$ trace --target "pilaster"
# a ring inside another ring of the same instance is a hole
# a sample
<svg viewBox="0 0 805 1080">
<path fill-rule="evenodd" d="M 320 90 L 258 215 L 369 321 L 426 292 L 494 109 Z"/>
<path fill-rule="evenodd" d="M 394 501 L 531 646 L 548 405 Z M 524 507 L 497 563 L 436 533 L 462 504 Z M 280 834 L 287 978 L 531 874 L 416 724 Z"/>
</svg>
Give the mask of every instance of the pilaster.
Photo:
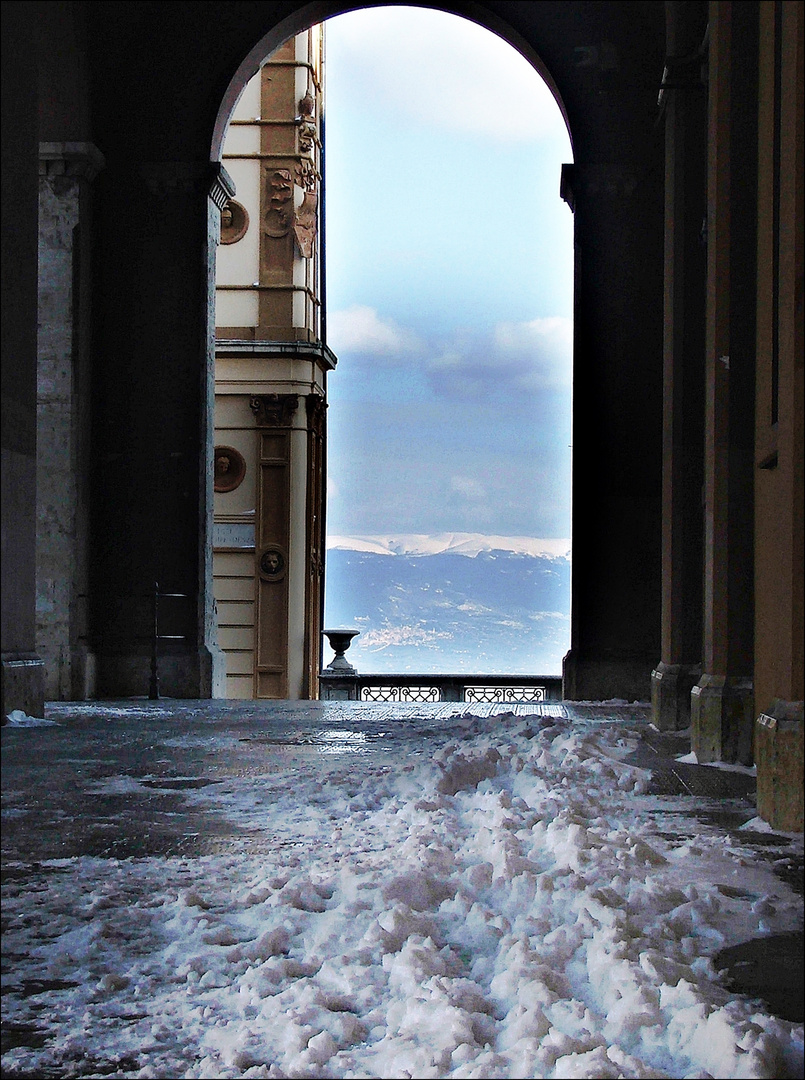
<svg viewBox="0 0 805 1080">
<path fill-rule="evenodd" d="M 255 395 L 250 402 L 258 430 L 258 465 L 255 555 L 257 575 L 255 607 L 255 696 L 259 698 L 299 698 L 299 688 L 291 685 L 289 666 L 290 629 L 293 622 L 291 604 L 295 598 L 290 587 L 291 571 L 299 560 L 291 558 L 292 535 L 295 530 L 292 500 L 292 478 L 295 460 L 292 426 L 299 403 L 298 394 L 275 394 Z"/>
<path fill-rule="evenodd" d="M 652 672 L 652 720 L 659 730 L 680 730 L 690 726 L 690 693 L 701 673 L 702 641 L 702 593 L 704 386 L 702 361 L 705 331 L 705 243 L 701 232 L 705 211 L 705 192 L 706 48 L 705 44 L 706 14 L 701 5 L 666 4 L 667 54 L 661 98 L 665 128 L 665 214 L 663 379 L 662 540 L 661 659 Z"/>
<path fill-rule="evenodd" d="M 214 343 L 212 317 L 215 251 L 220 229 L 220 208 L 233 189 L 220 165 L 181 160 L 139 163 L 133 170 L 111 161 L 105 175 L 114 170 L 113 183 L 103 185 L 99 209 L 107 237 L 97 276 L 102 309 L 95 382 L 103 413 L 94 427 L 93 572 L 90 591 L 92 641 L 98 656 L 98 692 L 106 696 L 147 694 L 150 676 L 151 608 L 155 581 L 163 592 L 176 595 L 165 608 L 165 641 L 160 645 L 159 680 L 165 696 L 203 698 L 223 694 L 223 656 L 217 646 L 211 568 Z"/>
<path fill-rule="evenodd" d="M 90 348 L 91 184 L 104 165 L 104 157 L 93 144 L 85 142 L 47 142 L 39 144 L 39 263 L 37 409 L 37 648 L 45 663 L 45 691 L 47 700 L 86 699 L 95 695 L 95 657 L 87 642 L 87 569 Z"/>
<path fill-rule="evenodd" d="M 36 410 L 38 159 L 38 29 L 27 4 L 6 4 L 3 9 L 2 58 L 2 108 L 3 124 L 1 183 L 2 237 L 0 286 L 2 290 L 2 426 L 2 461 L 0 470 L 2 525 L 2 553 L 0 559 L 2 614 L 2 645 L 0 723 L 9 712 L 19 709 L 40 718 L 44 713 L 44 664 L 36 649 L 35 597 L 36 591 Z"/>
<path fill-rule="evenodd" d="M 647 701 L 651 692 L 651 675 L 660 647 L 660 597 L 661 455 L 660 424 L 662 396 L 660 327 L 644 319 L 641 313 L 662 303 L 662 207 L 661 162 L 658 148 L 657 160 L 583 161 L 563 168 L 562 195 L 574 211 L 576 276 L 574 304 L 573 497 L 573 572 L 571 606 L 571 648 L 563 663 L 563 694 L 567 699 L 600 700 L 615 697 Z"/>
<path fill-rule="evenodd" d="M 708 138 L 707 281 L 705 388 L 705 485 L 703 676 L 693 691 L 691 703 L 692 747 L 702 761 L 718 760 L 750 762 L 753 727 L 754 593 L 754 430 L 745 420 L 754 415 L 756 276 L 757 128 L 757 7 L 715 2 L 710 4 Z"/>
</svg>

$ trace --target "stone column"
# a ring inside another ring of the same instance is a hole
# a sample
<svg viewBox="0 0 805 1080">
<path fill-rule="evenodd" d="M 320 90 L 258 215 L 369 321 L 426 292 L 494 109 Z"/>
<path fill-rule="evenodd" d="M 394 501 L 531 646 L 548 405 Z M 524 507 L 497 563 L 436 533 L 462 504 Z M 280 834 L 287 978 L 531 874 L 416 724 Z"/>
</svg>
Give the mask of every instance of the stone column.
<svg viewBox="0 0 805 1080">
<path fill-rule="evenodd" d="M 661 658 L 652 673 L 652 720 L 659 730 L 681 730 L 689 727 L 691 691 L 701 676 L 702 634 L 702 584 L 705 285 L 705 243 L 702 235 L 705 211 L 705 156 L 706 84 L 703 80 L 706 13 L 699 4 L 667 3 L 667 58 L 661 95 L 665 127 L 665 269 L 663 375 L 663 485 Z"/>
<path fill-rule="evenodd" d="M 0 563 L 2 574 L 2 697 L 0 723 L 12 710 L 21 709 L 30 715 L 44 716 L 44 665 L 36 650 L 35 601 L 36 503 L 36 337 L 37 285 L 38 155 L 36 26 L 28 3 L 12 2 L 3 6 L 2 61 L 2 246 L 2 391 L 0 395 L 2 447 L 2 552 Z"/>
<path fill-rule="evenodd" d="M 756 587 L 755 628 L 755 722 L 758 814 L 778 830 L 803 831 L 803 700 L 805 696 L 803 552 L 805 432 L 805 396 L 802 291 L 805 251 L 803 240 L 805 129 L 805 92 L 802 62 L 805 34 L 805 7 L 801 4 L 760 4 L 759 155 L 758 198 L 758 295 L 755 489 Z"/>
<path fill-rule="evenodd" d="M 313 699 L 319 697 L 318 682 L 322 661 L 323 596 L 326 534 L 325 527 L 326 492 L 326 399 L 318 394 L 307 394 L 306 399 L 307 427 L 306 540 L 307 577 L 306 585 L 305 652 L 307 668 L 304 687 L 306 696 Z"/>
<path fill-rule="evenodd" d="M 48 700 L 87 699 L 94 695 L 95 663 L 87 644 L 87 550 L 90 370 L 89 357 L 89 312 L 91 217 L 90 184 L 105 163 L 96 146 L 85 142 L 40 143 L 39 152 L 39 273 L 37 411 L 37 648 L 45 663 L 46 677 L 45 692 Z"/>
<path fill-rule="evenodd" d="M 573 551 L 571 649 L 563 663 L 563 696 L 575 700 L 619 698 L 649 700 L 651 672 L 659 651 L 660 604 L 661 440 L 661 344 L 659 321 L 643 317 L 662 303 L 662 194 L 659 161 L 647 160 L 630 164 L 578 163 L 563 170 L 563 196 L 574 210 L 576 254 L 574 336 L 573 469 Z"/>
<path fill-rule="evenodd" d="M 132 164 L 110 159 L 97 184 L 104 245 L 99 251 L 97 273 L 99 305 L 94 387 L 100 405 L 95 412 L 93 455 L 91 630 L 98 661 L 98 694 L 106 697 L 148 693 L 152 601 L 155 581 L 163 592 L 178 594 L 160 605 L 161 631 L 171 638 L 160 645 L 160 687 L 167 697 L 205 698 L 223 693 L 223 657 L 217 648 L 211 575 L 213 350 L 213 274 L 221 207 L 234 191 L 220 165 L 180 161 Z"/>
<path fill-rule="evenodd" d="M 701 762 L 721 760 L 748 764 L 752 762 L 754 573 L 753 506 L 753 439 L 754 391 L 757 156 L 757 6 L 715 2 L 710 3 L 708 158 L 706 389 L 703 675 L 691 693 L 692 747 Z"/>
</svg>

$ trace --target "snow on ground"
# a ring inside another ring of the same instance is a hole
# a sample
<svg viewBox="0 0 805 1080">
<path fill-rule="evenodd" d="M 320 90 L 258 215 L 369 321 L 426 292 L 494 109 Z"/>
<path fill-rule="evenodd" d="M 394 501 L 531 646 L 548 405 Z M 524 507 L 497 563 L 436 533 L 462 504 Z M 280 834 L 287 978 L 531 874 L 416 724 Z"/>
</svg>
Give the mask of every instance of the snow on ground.
<svg viewBox="0 0 805 1080">
<path fill-rule="evenodd" d="M 40 981 L 46 989 L 32 998 L 10 991 L 4 998 L 5 1023 L 45 1025 L 51 1034 L 43 1047 L 12 1049 L 3 1056 L 4 1075 L 249 1078 L 793 1077 L 802 1074 L 803 1026 L 776 1019 L 759 1004 L 726 992 L 710 959 L 723 946 L 801 925 L 802 900 L 728 837 L 693 824 L 687 841 L 663 829 L 663 799 L 646 794 L 647 773 L 622 761 L 637 742 L 622 724 L 572 725 L 554 718 L 496 716 L 459 718 L 451 741 L 418 758 L 336 752 L 298 762 L 264 776 L 238 779 L 187 793 L 198 806 L 212 798 L 256 840 L 204 858 L 68 859 L 46 863 L 43 876 L 4 903 L 4 948 L 12 957 L 7 983 Z M 122 777 L 103 782 L 118 793 L 137 781 Z"/>
<path fill-rule="evenodd" d="M 4 719 L 5 724 L 12 727 L 29 727 L 52 726 L 57 722 L 42 718 L 34 717 L 28 715 L 22 710 L 17 709 L 10 712 Z"/>
</svg>

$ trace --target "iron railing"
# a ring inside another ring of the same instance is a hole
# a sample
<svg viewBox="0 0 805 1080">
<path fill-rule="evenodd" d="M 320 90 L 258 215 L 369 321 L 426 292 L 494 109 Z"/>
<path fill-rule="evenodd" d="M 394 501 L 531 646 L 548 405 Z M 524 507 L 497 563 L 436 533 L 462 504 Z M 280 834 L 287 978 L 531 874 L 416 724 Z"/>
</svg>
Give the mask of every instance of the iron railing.
<svg viewBox="0 0 805 1080">
<path fill-rule="evenodd" d="M 330 671 L 326 669 L 320 673 L 320 697 L 324 700 L 380 701 L 405 703 L 454 702 L 511 704 L 562 700 L 562 676 L 482 675 L 472 674 L 396 675 L 362 674 Z"/>
</svg>

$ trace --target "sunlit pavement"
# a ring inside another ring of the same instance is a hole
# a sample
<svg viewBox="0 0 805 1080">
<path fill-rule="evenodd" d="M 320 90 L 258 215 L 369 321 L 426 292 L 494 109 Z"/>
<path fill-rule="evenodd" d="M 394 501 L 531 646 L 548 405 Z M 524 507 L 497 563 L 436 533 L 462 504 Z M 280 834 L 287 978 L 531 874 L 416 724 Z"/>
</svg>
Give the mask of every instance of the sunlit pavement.
<svg viewBox="0 0 805 1080">
<path fill-rule="evenodd" d="M 389 766 L 431 752 L 460 733 L 462 715 L 537 714 L 582 724 L 617 723 L 638 740 L 628 762 L 652 772 L 649 792 L 663 797 L 664 820 L 679 814 L 681 836 L 695 818 L 702 830 L 736 836 L 801 895 L 803 890 L 802 838 L 740 827 L 755 818 L 755 778 L 747 771 L 731 771 L 677 761 L 691 750 L 687 733 L 660 734 L 649 725 L 647 705 L 413 705 L 337 702 L 292 703 L 131 699 L 117 702 L 50 703 L 45 714 L 57 727 L 4 727 L 2 733 L 3 885 L 6 890 L 35 889 L 48 861 L 85 855 L 112 859 L 170 856 L 192 857 L 231 851 L 271 849 L 291 841 L 251 829 L 215 802 L 216 786 L 237 777 L 241 786 L 296 764 L 321 768 L 322 778 L 351 755 L 358 769 L 361 758 L 387 759 Z M 802 1020 L 803 936 L 796 934 L 761 938 L 729 950 L 722 955 L 736 991 L 765 998 L 771 1010 L 789 1020 Z M 191 797 L 200 787 L 206 790 L 203 806 Z"/>
</svg>

